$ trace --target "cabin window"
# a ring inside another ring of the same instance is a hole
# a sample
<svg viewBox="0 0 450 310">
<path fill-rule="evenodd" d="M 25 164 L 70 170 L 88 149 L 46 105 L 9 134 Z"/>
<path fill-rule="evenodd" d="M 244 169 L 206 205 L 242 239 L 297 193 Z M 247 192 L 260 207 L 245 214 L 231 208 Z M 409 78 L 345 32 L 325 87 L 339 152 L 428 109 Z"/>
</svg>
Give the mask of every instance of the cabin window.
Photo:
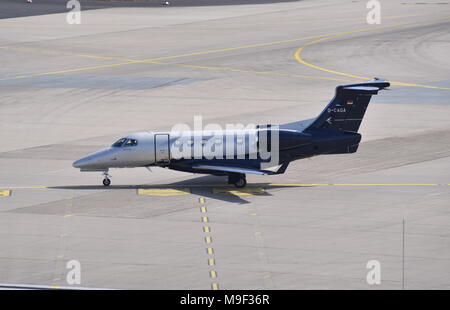
<svg viewBox="0 0 450 310">
<path fill-rule="evenodd" d="M 125 147 L 136 146 L 138 143 L 138 141 L 134 139 L 128 139 L 124 144 Z"/>
</svg>

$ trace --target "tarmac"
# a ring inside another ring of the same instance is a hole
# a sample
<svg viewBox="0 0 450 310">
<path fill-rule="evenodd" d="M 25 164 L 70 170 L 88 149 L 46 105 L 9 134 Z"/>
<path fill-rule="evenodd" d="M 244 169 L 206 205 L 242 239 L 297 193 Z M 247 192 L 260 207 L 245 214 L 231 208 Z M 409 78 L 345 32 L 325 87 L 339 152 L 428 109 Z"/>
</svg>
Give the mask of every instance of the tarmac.
<svg viewBox="0 0 450 310">
<path fill-rule="evenodd" d="M 380 25 L 368 25 L 366 1 L 306 0 L 293 2 L 213 6 L 115 7 L 82 10 L 81 24 L 67 25 L 66 14 L 42 11 L 22 17 L 12 14 L 0 20 L 0 273 L 0 287 L 151 289 L 450 289 L 450 57 L 450 3 L 395 1 L 382 1 Z M 164 131 L 179 123 L 192 124 L 195 115 L 203 116 L 203 124 L 282 124 L 316 116 L 334 95 L 335 86 L 367 80 L 377 76 L 392 81 L 391 89 L 373 97 L 361 127 L 362 142 L 356 154 L 324 156 L 293 162 L 283 176 L 247 176 L 249 186 L 242 191 L 226 185 L 226 178 L 177 172 L 161 168 L 112 169 L 112 186 L 104 189 L 101 173 L 82 173 L 72 167 L 73 160 L 109 145 L 126 134 L 143 130 Z M 367 281 L 368 261 L 380 262 L 381 284 L 371 286 Z M 75 260 L 81 264 L 81 284 L 67 283 L 68 262 Z M 39 0 L 30 5 L 39 8 Z"/>
</svg>

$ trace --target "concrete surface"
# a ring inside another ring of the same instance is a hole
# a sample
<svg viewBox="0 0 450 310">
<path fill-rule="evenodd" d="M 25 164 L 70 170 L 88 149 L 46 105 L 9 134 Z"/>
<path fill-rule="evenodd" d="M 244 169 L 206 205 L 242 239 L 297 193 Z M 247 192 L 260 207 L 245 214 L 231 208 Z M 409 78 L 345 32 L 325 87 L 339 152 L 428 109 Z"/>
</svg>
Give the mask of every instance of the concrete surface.
<svg viewBox="0 0 450 310">
<path fill-rule="evenodd" d="M 450 176 L 450 97 L 450 5 L 396 1 L 382 2 L 382 25 L 366 24 L 366 1 L 307 0 L 299 2 L 215 7 L 113 8 L 83 11 L 81 25 L 66 25 L 65 13 L 0 19 L 0 141 L 0 283 L 25 285 L 66 286 L 67 262 L 75 259 L 81 263 L 81 286 L 96 288 L 167 289 L 402 289 L 403 267 L 405 289 L 450 289 Z M 217 193 L 226 184 L 223 178 L 188 174 L 155 168 L 151 174 L 145 169 L 112 170 L 112 188 L 101 188 L 101 174 L 80 172 L 70 166 L 75 159 L 113 142 L 125 134 L 140 130 L 169 130 L 174 123 L 192 123 L 194 115 L 202 115 L 205 123 L 284 123 L 316 116 L 333 96 L 335 86 L 376 76 L 394 81 L 390 91 L 382 92 L 372 100 L 361 129 L 363 141 L 357 154 L 319 157 L 293 163 L 284 176 L 249 176 L 249 191 Z M 381 285 L 369 286 L 366 281 L 368 260 L 381 262 Z M 406 222 L 404 265 L 402 258 L 402 220 Z M 152 195 L 138 195 L 140 189 L 152 189 Z"/>
</svg>

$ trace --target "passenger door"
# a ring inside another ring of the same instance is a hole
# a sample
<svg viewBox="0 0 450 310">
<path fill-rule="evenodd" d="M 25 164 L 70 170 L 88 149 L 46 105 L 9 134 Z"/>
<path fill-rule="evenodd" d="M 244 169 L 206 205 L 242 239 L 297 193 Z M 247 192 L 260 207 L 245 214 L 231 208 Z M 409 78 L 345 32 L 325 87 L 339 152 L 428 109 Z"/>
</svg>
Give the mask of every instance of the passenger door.
<svg viewBox="0 0 450 310">
<path fill-rule="evenodd" d="M 155 159 L 156 163 L 161 162 L 169 162 L 170 160 L 169 136 L 169 135 L 170 134 L 156 134 L 155 137 Z"/>
</svg>

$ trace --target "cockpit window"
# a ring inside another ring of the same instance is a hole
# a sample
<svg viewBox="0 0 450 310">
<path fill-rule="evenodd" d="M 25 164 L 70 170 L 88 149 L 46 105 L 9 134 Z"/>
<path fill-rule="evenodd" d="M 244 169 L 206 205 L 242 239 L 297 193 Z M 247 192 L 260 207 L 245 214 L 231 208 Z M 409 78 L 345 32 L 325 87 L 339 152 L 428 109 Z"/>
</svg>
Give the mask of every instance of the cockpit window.
<svg viewBox="0 0 450 310">
<path fill-rule="evenodd" d="M 127 140 L 126 138 L 122 138 L 120 139 L 113 144 L 112 147 L 121 147 L 123 143 Z"/>
<path fill-rule="evenodd" d="M 136 146 L 138 143 L 138 141 L 134 139 L 129 139 L 125 142 L 124 146 L 127 147 L 132 146 Z"/>
</svg>

